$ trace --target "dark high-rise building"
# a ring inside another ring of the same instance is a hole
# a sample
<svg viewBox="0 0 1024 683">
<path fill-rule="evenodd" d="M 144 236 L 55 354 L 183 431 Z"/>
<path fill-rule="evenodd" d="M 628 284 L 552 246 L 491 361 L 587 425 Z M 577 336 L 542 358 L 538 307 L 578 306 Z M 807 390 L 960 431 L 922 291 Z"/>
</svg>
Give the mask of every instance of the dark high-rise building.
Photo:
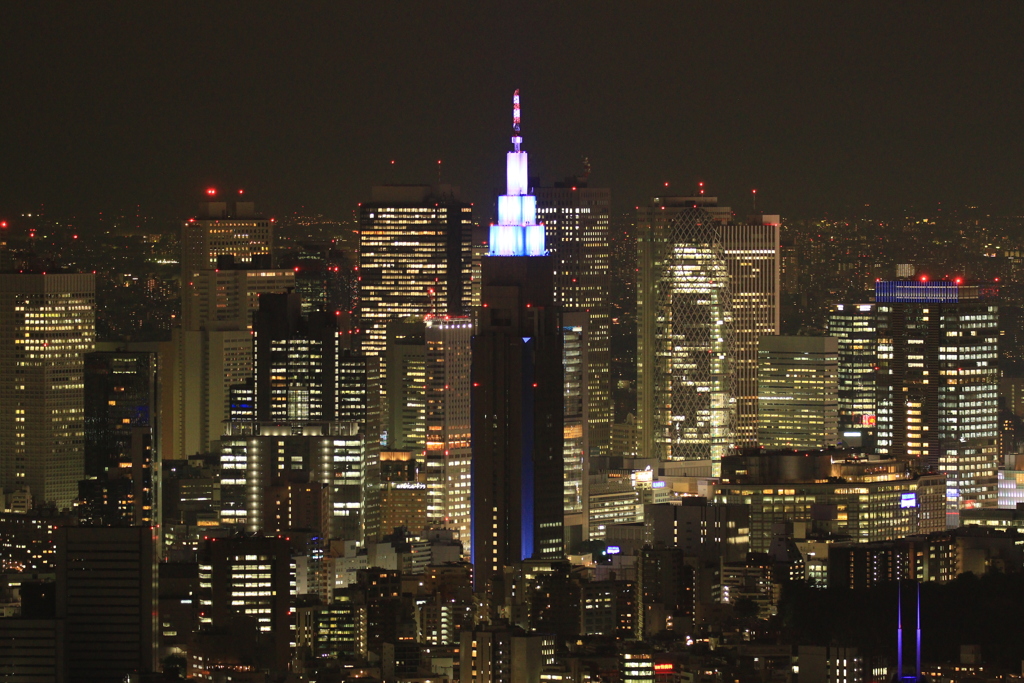
<svg viewBox="0 0 1024 683">
<path fill-rule="evenodd" d="M 877 452 L 893 456 L 917 458 L 946 475 L 951 527 L 955 525 L 955 510 L 964 507 L 995 507 L 997 503 L 998 433 L 998 309 L 995 289 L 949 281 L 904 280 L 877 282 L 875 297 L 878 343 L 877 407 Z"/>
<path fill-rule="evenodd" d="M 154 524 L 158 505 L 154 477 L 153 449 L 155 420 L 157 358 L 153 352 L 118 350 L 92 352 L 84 356 L 85 435 L 84 446 L 86 480 L 80 486 L 81 497 L 97 522 L 105 524 Z"/>
<path fill-rule="evenodd" d="M 426 350 L 425 331 L 426 325 L 423 315 L 400 320 L 389 321 L 387 325 L 387 339 L 385 360 L 387 416 L 387 443 L 390 450 L 406 450 L 422 453 L 425 447 L 425 378 Z"/>
<path fill-rule="evenodd" d="M 208 540 L 202 552 L 199 564 L 199 604 L 201 628 L 243 628 L 233 646 L 255 646 L 257 662 L 261 668 L 279 671 L 286 669 L 289 661 L 290 643 L 294 641 L 294 625 L 292 617 L 292 589 L 295 579 L 295 566 L 289 542 L 285 538 L 235 537 Z M 222 648 L 213 653 L 211 664 L 217 664 L 215 657 L 228 655 Z"/>
<path fill-rule="evenodd" d="M 301 244 L 297 251 L 281 259 L 280 266 L 294 270 L 295 288 L 301 297 L 303 314 L 308 314 L 316 311 L 337 312 L 354 312 L 356 301 L 357 273 L 354 258 L 344 252 L 335 242 L 315 242 Z"/>
<path fill-rule="evenodd" d="M 508 190 L 498 201 L 499 223 L 491 227 L 489 255 L 482 262 L 482 300 L 478 332 L 472 340 L 472 552 L 477 586 L 488 586 L 504 566 L 527 558 L 558 559 L 563 553 L 563 405 L 562 328 L 554 298 L 553 265 L 545 249 L 544 226 L 537 224 L 536 199 L 527 192 L 527 153 L 520 150 L 517 91 L 514 150 L 508 153 Z"/>
<path fill-rule="evenodd" d="M 337 365 L 340 349 L 344 342 L 344 334 L 339 328 L 339 315 L 318 310 L 303 317 L 299 295 L 295 292 L 286 294 L 262 294 L 254 325 L 254 403 L 256 419 L 260 421 L 331 421 L 337 419 L 340 389 Z"/>
<path fill-rule="evenodd" d="M 85 419 L 85 475 L 98 476 L 111 468 L 123 467 L 131 462 L 131 434 L 133 429 L 140 427 L 151 428 L 154 417 L 156 361 L 153 353 L 121 351 L 96 351 L 85 355 L 84 367 Z"/>
<path fill-rule="evenodd" d="M 156 591 L 157 575 L 154 532 L 151 528 L 139 526 L 126 528 L 62 527 L 56 531 L 57 569 L 56 618 L 64 621 L 65 643 L 66 681 L 86 683 L 106 682 L 118 683 L 131 674 L 145 674 L 155 671 L 157 635 L 156 627 L 158 596 Z"/>
</svg>

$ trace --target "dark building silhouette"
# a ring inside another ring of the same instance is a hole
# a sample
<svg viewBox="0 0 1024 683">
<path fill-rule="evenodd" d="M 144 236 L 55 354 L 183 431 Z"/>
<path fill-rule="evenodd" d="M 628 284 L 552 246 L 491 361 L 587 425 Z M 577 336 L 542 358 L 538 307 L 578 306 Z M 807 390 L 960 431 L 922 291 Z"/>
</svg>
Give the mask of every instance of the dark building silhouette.
<svg viewBox="0 0 1024 683">
<path fill-rule="evenodd" d="M 56 531 L 57 574 L 56 618 L 63 621 L 66 683 L 121 683 L 129 673 L 147 674 L 154 671 L 156 657 L 158 601 L 154 531 L 148 527 L 110 528 L 64 527 Z"/>
<path fill-rule="evenodd" d="M 504 566 L 526 559 L 558 559 L 563 554 L 563 387 L 561 315 L 555 305 L 552 260 L 544 248 L 544 227 L 536 224 L 536 199 L 527 193 L 526 153 L 521 151 L 518 130 L 512 140 L 516 150 L 508 154 L 508 194 L 499 197 L 499 224 L 491 227 L 490 254 L 482 259 L 482 305 L 477 335 L 472 339 L 472 552 L 477 587 L 487 587 Z"/>
</svg>

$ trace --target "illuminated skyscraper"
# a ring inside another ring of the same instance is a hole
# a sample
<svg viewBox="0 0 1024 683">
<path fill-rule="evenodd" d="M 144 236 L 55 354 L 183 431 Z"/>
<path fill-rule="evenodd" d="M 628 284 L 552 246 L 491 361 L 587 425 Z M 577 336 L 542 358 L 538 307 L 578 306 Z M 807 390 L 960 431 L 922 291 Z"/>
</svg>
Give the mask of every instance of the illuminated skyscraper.
<svg viewBox="0 0 1024 683">
<path fill-rule="evenodd" d="M 425 330 L 426 353 L 425 362 L 425 422 L 426 432 L 425 469 L 428 492 L 428 521 L 432 524 L 455 530 L 463 545 L 464 554 L 469 555 L 471 551 L 471 468 L 472 460 L 471 437 L 471 341 L 473 329 L 471 319 L 467 317 L 428 318 Z"/>
<path fill-rule="evenodd" d="M 839 430 L 874 430 L 876 419 L 876 402 L 875 373 L 877 361 L 877 337 L 875 304 L 871 303 L 856 304 L 836 304 L 828 314 L 828 334 L 837 339 L 839 359 L 838 369 L 839 377 Z"/>
<path fill-rule="evenodd" d="M 518 91 L 515 93 L 513 151 L 507 154 L 507 193 L 498 198 L 498 224 L 491 227 L 489 254 L 482 263 L 482 305 L 478 331 L 472 342 L 472 553 L 477 587 L 489 587 L 505 566 L 527 558 L 556 559 L 563 555 L 563 414 L 562 327 L 554 296 L 554 266 L 545 249 L 544 227 L 537 222 L 536 199 L 528 193 L 527 153 L 520 150 Z"/>
<path fill-rule="evenodd" d="M 609 238 L 610 190 L 588 187 L 586 177 L 568 179 L 554 186 L 536 189 L 538 219 L 545 227 L 546 245 L 555 265 L 554 277 L 556 302 L 566 313 L 579 311 L 585 313 L 588 319 L 580 331 L 585 332 L 586 357 L 585 376 L 577 389 L 582 398 L 583 426 L 582 445 L 588 455 L 603 455 L 609 443 L 612 418 L 609 333 L 610 324 L 609 285 L 610 242 Z"/>
<path fill-rule="evenodd" d="M 758 413 L 758 347 L 760 337 L 779 334 L 780 314 L 780 220 L 779 215 L 756 215 L 748 217 L 747 223 L 730 223 L 721 227 L 731 295 L 733 327 L 733 394 L 736 400 L 736 446 L 753 446 L 757 441 Z"/>
<path fill-rule="evenodd" d="M 253 331 L 255 392 L 254 396 L 255 420 L 271 422 L 334 421 L 338 419 L 340 395 L 338 359 L 348 337 L 339 327 L 339 316 L 321 311 L 313 312 L 306 316 L 301 315 L 301 302 L 298 293 L 266 294 L 260 297 Z"/>
<path fill-rule="evenodd" d="M 379 485 L 379 387 L 375 374 L 376 361 L 347 350 L 348 337 L 335 314 L 319 311 L 302 316 L 298 293 L 261 295 L 253 332 L 254 373 L 247 383 L 232 388 L 232 419 L 219 443 L 222 472 L 222 522 L 243 525 L 250 531 L 267 531 L 276 523 L 273 494 L 297 483 L 318 483 L 328 486 L 330 524 L 334 537 L 360 541 L 367 529 L 376 529 Z"/>
<path fill-rule="evenodd" d="M 758 377 L 759 395 L 758 428 L 758 443 L 764 449 L 809 449 L 834 447 L 838 440 L 837 396 L 838 376 L 838 352 L 836 338 L 803 336 L 764 336 L 760 342 Z"/>
<path fill-rule="evenodd" d="M 732 387 L 732 341 L 733 327 L 731 295 L 721 227 L 732 213 L 715 205 L 713 198 L 671 199 L 673 209 L 670 215 L 659 197 L 652 206 L 641 208 L 638 217 L 639 276 L 638 281 L 638 402 L 643 456 L 666 460 L 720 460 L 734 443 L 735 409 Z"/>
<path fill-rule="evenodd" d="M 290 643 L 294 642 L 293 597 L 296 575 L 296 569 L 291 547 L 285 538 L 241 537 L 208 540 L 201 552 L 199 564 L 199 589 L 198 594 L 200 627 L 207 629 L 222 628 L 240 617 L 245 617 L 254 625 L 264 647 L 262 654 L 270 670 L 285 670 L 289 664 Z M 206 648 L 204 653 L 218 652 L 221 648 Z M 212 662 L 218 662 L 217 655 L 213 655 Z"/>
<path fill-rule="evenodd" d="M 83 390 L 84 354 L 93 350 L 95 339 L 95 277 L 91 274 L 26 274 L 0 274 L 0 485 L 7 492 L 29 488 L 35 502 L 52 502 L 60 508 L 71 506 L 78 493 L 78 481 L 83 478 L 84 403 Z"/>
<path fill-rule="evenodd" d="M 779 333 L 779 216 L 757 214 L 744 223 L 734 222 L 731 209 L 717 205 L 717 198 L 702 195 L 693 197 L 659 197 L 638 210 L 638 414 L 641 432 L 641 451 L 645 456 L 666 459 L 720 459 L 732 445 L 753 445 L 757 426 L 757 353 L 759 337 Z"/>
<path fill-rule="evenodd" d="M 471 294 L 472 226 L 472 205 L 460 200 L 458 188 L 450 185 L 432 186 L 380 186 L 372 188 L 371 202 L 361 204 L 359 210 L 360 230 L 359 297 L 358 308 L 363 352 L 370 356 L 383 356 L 386 348 L 387 323 L 391 320 L 424 315 L 462 315 L 468 313 Z"/>
<path fill-rule="evenodd" d="M 218 257 L 228 255 L 240 262 L 256 261 L 269 268 L 273 233 L 272 220 L 257 214 L 253 202 L 231 201 L 216 201 L 216 190 L 211 189 L 206 191 L 209 201 L 200 203 L 198 215 L 183 222 L 182 237 L 182 256 L 181 260 L 183 291 L 185 283 L 197 273 L 206 270 L 214 270 L 217 266 Z"/>
<path fill-rule="evenodd" d="M 948 281 L 901 280 L 876 282 L 875 300 L 878 336 L 877 413 L 877 452 L 884 454 L 918 458 L 947 476 L 948 524 L 956 526 L 956 508 L 997 506 L 998 427 L 998 309 L 995 290 Z"/>
<path fill-rule="evenodd" d="M 587 311 L 563 312 L 564 425 L 563 453 L 564 471 L 564 497 L 565 531 L 567 546 L 589 538 L 589 475 L 591 419 L 587 378 L 590 365 L 588 343 L 591 318 Z"/>
</svg>

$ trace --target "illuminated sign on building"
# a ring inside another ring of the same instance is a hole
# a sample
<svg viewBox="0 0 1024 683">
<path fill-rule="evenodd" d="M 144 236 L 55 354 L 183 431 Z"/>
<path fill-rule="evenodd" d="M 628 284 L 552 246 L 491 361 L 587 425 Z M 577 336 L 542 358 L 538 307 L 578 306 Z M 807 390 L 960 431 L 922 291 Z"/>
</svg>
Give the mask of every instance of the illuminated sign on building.
<svg viewBox="0 0 1024 683">
<path fill-rule="evenodd" d="M 918 507 L 917 492 L 905 492 L 901 494 L 900 507 L 902 509 L 914 508 Z"/>
</svg>

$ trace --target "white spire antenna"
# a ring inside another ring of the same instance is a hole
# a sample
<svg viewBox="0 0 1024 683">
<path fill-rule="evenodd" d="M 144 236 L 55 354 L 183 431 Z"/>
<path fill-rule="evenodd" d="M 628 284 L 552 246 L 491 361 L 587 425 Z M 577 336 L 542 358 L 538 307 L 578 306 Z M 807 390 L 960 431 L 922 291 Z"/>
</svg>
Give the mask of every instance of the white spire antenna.
<svg viewBox="0 0 1024 683">
<path fill-rule="evenodd" d="M 519 89 L 515 89 L 513 96 L 513 128 L 514 134 L 512 138 L 515 152 L 521 152 L 520 147 L 522 140 L 520 133 L 521 129 L 521 118 L 520 95 Z"/>
</svg>

